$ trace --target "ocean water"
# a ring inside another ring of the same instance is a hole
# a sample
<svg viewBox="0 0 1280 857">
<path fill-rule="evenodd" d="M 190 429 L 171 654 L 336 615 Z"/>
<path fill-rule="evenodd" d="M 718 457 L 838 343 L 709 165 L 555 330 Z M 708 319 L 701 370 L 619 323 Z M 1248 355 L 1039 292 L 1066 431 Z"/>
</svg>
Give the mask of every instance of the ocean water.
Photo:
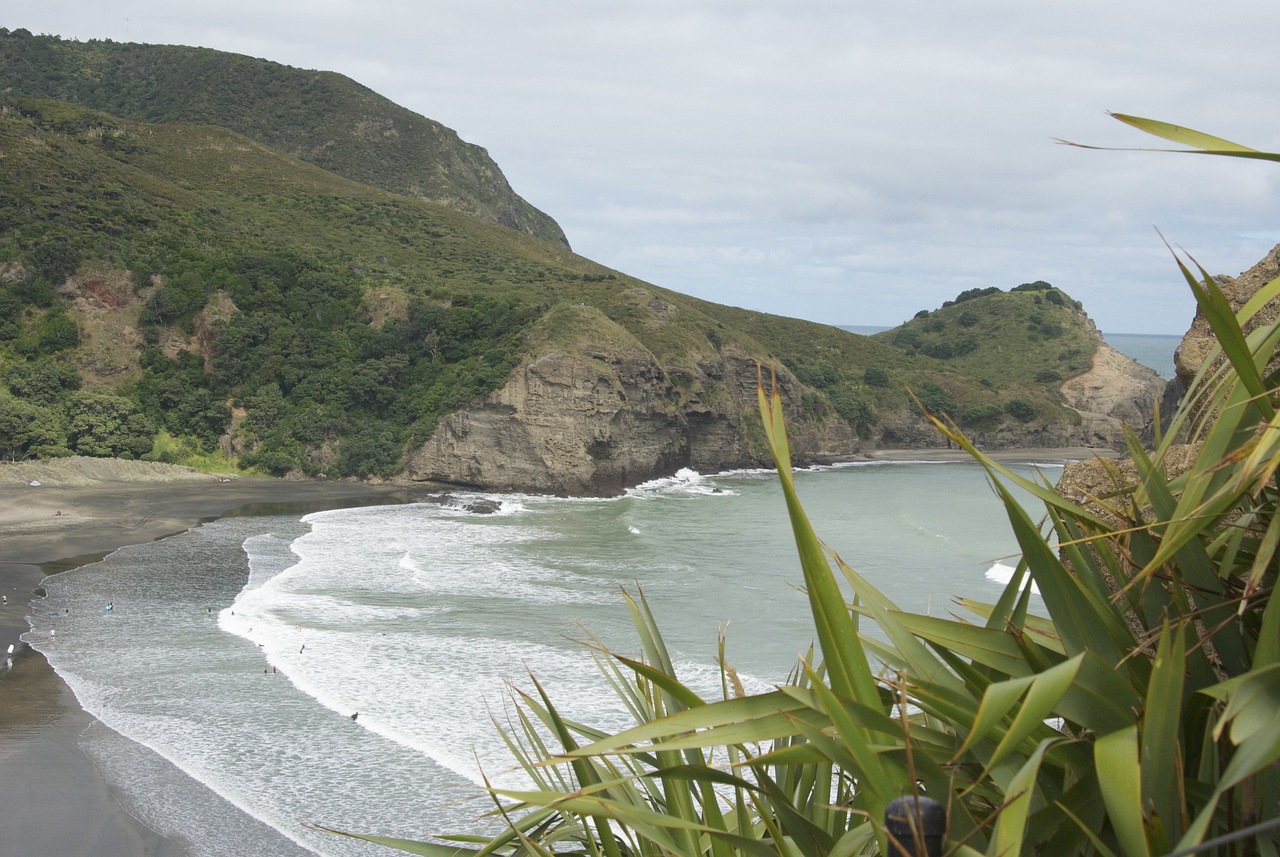
<svg viewBox="0 0 1280 857">
<path fill-rule="evenodd" d="M 96 563 L 48 579 L 28 636 L 100 722 L 81 741 L 138 816 L 161 832 L 186 840 L 194 856 L 390 854 L 384 849 L 320 832 L 312 824 L 409 837 L 483 829 L 481 779 L 520 782 L 491 720 L 504 717 L 510 686 L 529 688 L 533 673 L 568 715 L 610 729 L 627 723 L 580 641 L 589 633 L 617 651 L 633 653 L 637 645 L 620 591 L 643 587 L 685 682 L 717 696 L 717 633 L 725 628 L 729 658 L 751 689 L 762 690 L 783 679 L 814 636 L 776 474 L 760 472 L 705 476 L 685 471 L 608 501 L 493 495 L 501 511 L 488 515 L 428 502 L 287 516 L 226 518 L 164 540 L 123 549 Z M 994 601 L 1015 559 L 1016 543 L 981 469 L 970 463 L 877 463 L 800 472 L 796 483 L 818 534 L 903 608 L 939 614 L 952 610 L 952 595 Z M 1055 481 L 1061 464 L 1028 462 L 1017 469 Z"/>
<path fill-rule="evenodd" d="M 1111 347 L 1153 369 L 1165 380 L 1171 380 L 1175 374 L 1174 353 L 1181 341 L 1181 336 L 1147 334 L 1103 333 L 1104 339 Z"/>
</svg>

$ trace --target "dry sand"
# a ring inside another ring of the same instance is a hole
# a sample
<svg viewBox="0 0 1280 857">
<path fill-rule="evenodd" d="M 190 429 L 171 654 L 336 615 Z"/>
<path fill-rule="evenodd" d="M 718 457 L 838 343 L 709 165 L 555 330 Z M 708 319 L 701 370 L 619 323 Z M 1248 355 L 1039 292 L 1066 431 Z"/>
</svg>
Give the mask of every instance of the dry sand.
<svg viewBox="0 0 1280 857">
<path fill-rule="evenodd" d="M 170 535 L 238 509 L 270 511 L 302 511 L 371 502 L 394 502 L 411 498 L 404 487 L 341 483 L 298 482 L 241 476 L 224 483 L 207 474 L 168 465 L 72 457 L 48 462 L 0 463 L 0 593 L 8 600 L 0 609 L 0 657 L 27 629 L 28 605 L 44 576 L 91 562 L 117 548 Z M 5 853 L 36 857 L 175 857 L 186 854 L 181 842 L 155 834 L 128 813 L 78 743 L 78 736 L 93 720 L 40 654 L 20 644 L 9 670 L 0 671 L 0 839 Z"/>
</svg>

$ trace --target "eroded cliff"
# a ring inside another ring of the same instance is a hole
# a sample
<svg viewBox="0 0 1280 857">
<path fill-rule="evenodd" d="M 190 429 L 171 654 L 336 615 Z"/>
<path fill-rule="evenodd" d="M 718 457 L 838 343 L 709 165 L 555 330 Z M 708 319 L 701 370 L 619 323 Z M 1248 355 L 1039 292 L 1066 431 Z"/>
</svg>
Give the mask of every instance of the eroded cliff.
<svg viewBox="0 0 1280 857">
<path fill-rule="evenodd" d="M 442 420 L 430 439 L 411 456 L 406 471 L 408 478 L 498 490 L 569 495 L 608 495 L 687 466 L 707 472 L 765 464 L 756 414 L 757 359 L 729 345 L 699 356 L 690 365 L 666 366 L 634 336 L 593 307 L 559 306 L 538 324 L 528 354 L 503 387 Z M 802 385 L 785 368 L 777 373 L 799 461 L 854 454 L 859 445 L 847 423 L 834 416 L 816 419 L 797 408 Z"/>
<path fill-rule="evenodd" d="M 1066 401 L 1081 417 L 1078 433 L 1079 442 L 1070 445 L 1096 446 L 1117 449 L 1122 447 L 1126 426 L 1140 435 L 1149 428 L 1156 404 L 1160 400 L 1165 384 L 1155 371 L 1110 347 L 1104 342 L 1100 342 L 1088 371 L 1067 380 L 1061 388 Z"/>
</svg>

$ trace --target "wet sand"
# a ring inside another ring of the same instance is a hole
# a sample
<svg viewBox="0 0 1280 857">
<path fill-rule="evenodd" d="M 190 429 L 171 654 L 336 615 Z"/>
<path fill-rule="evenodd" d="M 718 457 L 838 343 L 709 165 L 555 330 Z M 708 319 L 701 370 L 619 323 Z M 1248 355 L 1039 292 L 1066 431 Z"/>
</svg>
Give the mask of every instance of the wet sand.
<svg viewBox="0 0 1280 857">
<path fill-rule="evenodd" d="M 0 607 L 0 655 L 15 645 L 10 667 L 0 672 L 0 838 L 6 853 L 35 857 L 178 857 L 187 853 L 180 841 L 159 835 L 131 816 L 78 743 L 79 735 L 95 720 L 79 706 L 72 692 L 40 655 L 17 639 L 28 630 L 29 603 L 46 575 L 92 562 L 119 547 L 157 539 L 233 512 L 307 511 L 372 502 L 396 502 L 412 499 L 406 488 L 352 483 L 316 483 L 240 476 L 224 484 L 208 474 L 161 465 L 66 458 L 52 463 L 0 464 L 0 592 L 8 602 Z M 42 483 L 38 488 L 26 485 L 31 478 Z"/>
<path fill-rule="evenodd" d="M 1123 456 L 1119 453 L 1110 449 L 1090 447 L 1056 447 L 1050 448 L 995 450 L 983 450 L 983 454 L 996 461 L 1003 462 L 1048 462 L 1081 461 L 1096 458 L 1115 459 Z M 860 460 L 893 461 L 973 461 L 972 456 L 962 449 L 952 448 L 930 448 L 926 449 L 880 449 L 868 451 Z"/>
</svg>

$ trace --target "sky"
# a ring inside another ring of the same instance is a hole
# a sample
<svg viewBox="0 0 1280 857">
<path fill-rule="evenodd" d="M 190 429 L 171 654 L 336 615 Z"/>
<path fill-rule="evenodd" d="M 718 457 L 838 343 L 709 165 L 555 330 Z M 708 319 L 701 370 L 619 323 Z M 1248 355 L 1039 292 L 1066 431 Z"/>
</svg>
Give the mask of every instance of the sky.
<svg viewBox="0 0 1280 857">
<path fill-rule="evenodd" d="M 1169 248 L 1181 249 L 1212 274 L 1239 275 L 1280 242 L 1280 164 L 1164 153 L 1095 151 L 1061 145 L 1056 139 L 1127 148 L 1168 145 L 1117 122 L 1107 111 L 1163 119 L 1267 151 L 1280 151 L 1273 33 L 1280 31 L 1280 4 L 1272 0 L 1000 0 L 863 2 L 859 0 L 213 0 L 0 0 L 0 26 L 68 38 L 192 45 L 245 54 L 301 68 L 338 71 L 487 149 L 519 194 L 557 220 L 577 253 L 648 282 L 716 302 L 832 324 L 893 326 L 968 289 L 1046 280 L 1076 298 L 1105 332 L 1182 334 L 1195 308 Z"/>
</svg>

